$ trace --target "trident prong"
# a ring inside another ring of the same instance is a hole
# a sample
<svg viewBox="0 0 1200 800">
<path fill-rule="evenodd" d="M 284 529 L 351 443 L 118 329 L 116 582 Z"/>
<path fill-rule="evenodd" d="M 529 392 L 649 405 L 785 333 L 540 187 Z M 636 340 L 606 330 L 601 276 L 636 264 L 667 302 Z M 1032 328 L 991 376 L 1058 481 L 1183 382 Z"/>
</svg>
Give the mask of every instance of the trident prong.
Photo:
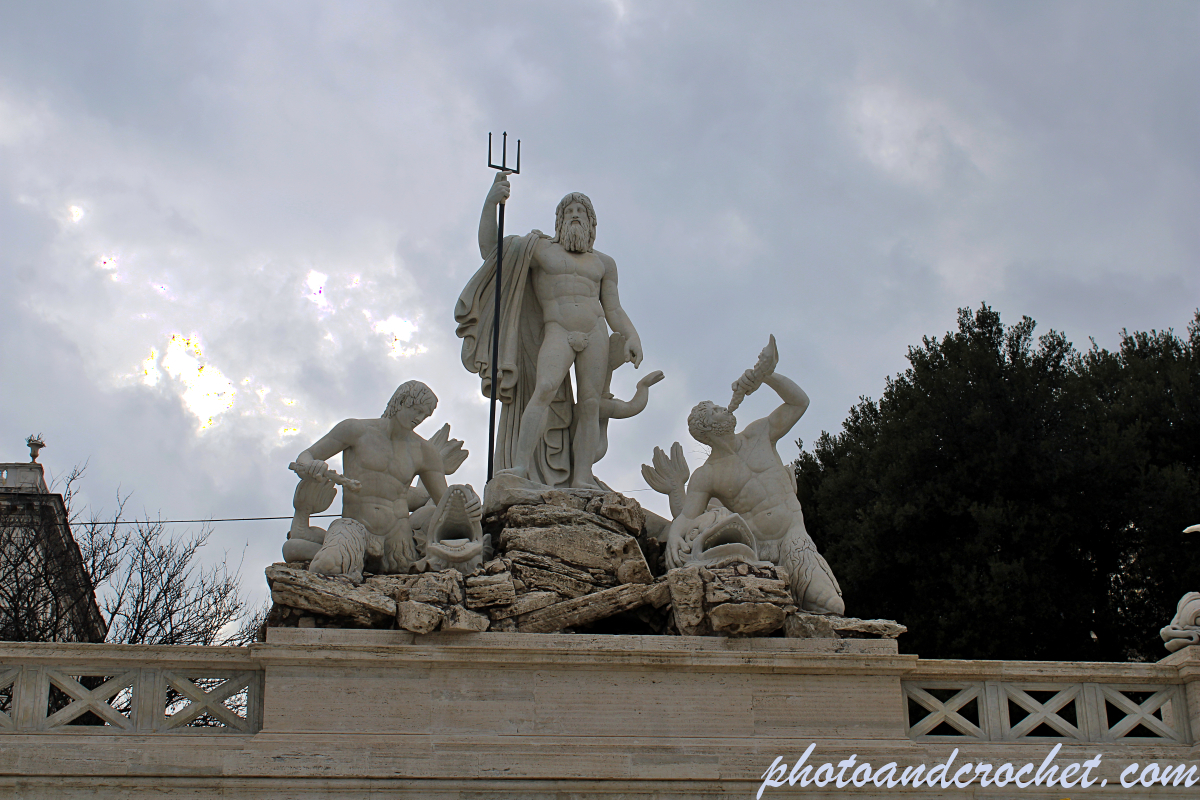
<svg viewBox="0 0 1200 800">
<path fill-rule="evenodd" d="M 489 131 L 489 141 L 488 166 L 491 168 L 508 172 L 512 174 L 520 174 L 520 139 L 517 140 L 516 165 L 513 169 L 506 166 L 506 148 L 507 132 L 502 132 L 502 162 L 499 166 L 492 162 L 492 133 Z"/>
</svg>

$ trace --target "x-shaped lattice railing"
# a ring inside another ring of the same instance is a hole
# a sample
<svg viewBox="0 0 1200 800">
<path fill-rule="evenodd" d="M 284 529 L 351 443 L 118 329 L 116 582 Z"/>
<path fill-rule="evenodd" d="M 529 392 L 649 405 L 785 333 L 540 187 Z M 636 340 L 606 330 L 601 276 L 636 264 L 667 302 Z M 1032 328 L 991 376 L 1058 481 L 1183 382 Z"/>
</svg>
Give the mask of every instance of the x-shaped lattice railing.
<svg viewBox="0 0 1200 800">
<path fill-rule="evenodd" d="M 976 684 L 968 685 L 943 702 L 928 692 L 926 688 L 938 689 L 942 687 L 935 686 L 919 687 L 906 683 L 905 688 L 906 697 L 911 698 L 931 713 L 910 727 L 910 735 L 914 737 L 926 735 L 944 722 L 968 737 L 987 739 L 981 728 L 957 712 L 974 699 L 978 710 L 982 686 Z"/>
<path fill-rule="evenodd" d="M 928 716 L 909 723 L 909 735 L 913 738 L 950 740 L 969 737 L 987 741 L 1043 741 L 1060 737 L 1065 740 L 1083 742 L 1112 742 L 1134 738 L 1149 741 L 1157 740 L 1186 744 L 1189 740 L 1186 706 L 1182 687 L 1177 685 L 1127 685 L 1091 683 L 1017 683 L 1001 681 L 915 683 L 906 680 L 903 684 L 906 708 L 914 703 L 929 711 Z M 965 718 L 961 711 L 972 701 L 976 702 L 977 723 Z M 1109 706 L 1125 716 L 1113 725 L 1108 725 Z M 943 701 L 934 696 L 933 691 L 953 695 Z M 1019 713 L 1018 708 L 1026 715 L 1014 723 L 1012 718 Z"/>
<path fill-rule="evenodd" d="M 95 689 L 87 689 L 72 677 L 57 670 L 46 669 L 46 675 L 50 682 L 71 698 L 71 703 L 48 717 L 45 722 L 45 728 L 52 728 L 64 725 L 85 713 L 90 711 L 110 725 L 123 730 L 130 730 L 133 726 L 129 718 L 112 707 L 108 701 L 125 689 L 132 691 L 137 675 L 136 671 L 129 671 L 111 678 Z"/>
<path fill-rule="evenodd" d="M 242 691 L 248 691 L 256 676 L 256 672 L 243 672 L 228 676 L 222 683 L 208 691 L 197 685 L 190 679 L 171 672 L 164 672 L 163 676 L 168 685 L 189 701 L 188 705 L 166 718 L 163 728 L 167 730 L 183 728 L 200 716 L 205 713 L 229 728 L 246 731 L 250 730 L 247 720 L 224 705 L 225 701 Z M 203 676 L 207 678 L 221 676 Z"/>
<path fill-rule="evenodd" d="M 0 670 L 0 691 L 8 690 L 13 693 L 14 702 L 16 688 L 14 685 L 20 673 L 20 668 L 11 668 L 6 670 Z M 0 710 L 0 729 L 5 730 L 14 730 L 16 726 L 12 715 L 15 708 L 15 702 L 9 703 L 9 713 Z"/>
<path fill-rule="evenodd" d="M 1068 685 L 1060 690 L 1048 689 L 1056 692 L 1047 701 L 1040 702 L 1018 686 L 1006 683 L 1002 685 L 1004 699 L 1014 702 L 1027 712 L 1027 716 L 1014 725 L 1009 723 L 1009 710 L 1006 702 L 1004 709 L 1004 717 L 1006 732 L 1005 739 L 1016 739 L 1023 738 L 1043 724 L 1047 725 L 1066 738 L 1087 741 L 1086 737 L 1078 726 L 1059 715 L 1060 711 L 1080 697 L 1082 688 L 1080 684 Z M 1027 686 L 1028 691 L 1039 691 L 1036 687 Z"/>
<path fill-rule="evenodd" d="M 1178 693 L 1175 687 L 1160 688 L 1140 704 L 1126 696 L 1125 692 L 1146 691 L 1145 687 L 1125 687 L 1101 686 L 1103 699 L 1127 715 L 1115 725 L 1106 728 L 1107 737 L 1111 742 L 1125 737 L 1139 725 L 1168 740 L 1182 742 L 1184 738 L 1181 732 L 1163 720 L 1171 715 L 1163 713 L 1164 719 L 1160 719 L 1154 714 L 1170 702 L 1178 700 Z M 1107 727 L 1107 714 L 1104 721 Z"/>
<path fill-rule="evenodd" d="M 0 666 L 0 733 L 70 733 L 141 735 L 186 730 L 193 734 L 254 733 L 262 728 L 262 672 L 254 670 L 215 669 L 173 670 L 157 666 L 126 669 L 81 664 L 51 667 L 47 665 Z"/>
</svg>

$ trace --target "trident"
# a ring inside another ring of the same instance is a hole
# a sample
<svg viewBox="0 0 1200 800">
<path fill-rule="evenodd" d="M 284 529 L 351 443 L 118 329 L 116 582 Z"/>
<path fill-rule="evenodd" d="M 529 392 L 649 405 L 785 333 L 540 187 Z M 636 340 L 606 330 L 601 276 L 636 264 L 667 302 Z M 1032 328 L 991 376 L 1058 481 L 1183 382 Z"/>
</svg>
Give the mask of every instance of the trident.
<svg viewBox="0 0 1200 800">
<path fill-rule="evenodd" d="M 503 200 L 498 204 L 498 230 L 496 264 L 495 297 L 491 365 L 491 385 L 487 481 L 491 481 L 493 477 L 495 444 L 496 408 L 498 388 L 498 380 L 497 376 L 502 284 L 502 253 L 503 245 L 505 204 Z M 517 140 L 516 165 L 513 169 L 506 166 L 507 132 L 502 133 L 502 155 L 501 164 L 497 165 L 492 162 L 492 133 L 489 132 L 488 166 L 508 174 L 520 174 L 520 139 Z"/>
</svg>

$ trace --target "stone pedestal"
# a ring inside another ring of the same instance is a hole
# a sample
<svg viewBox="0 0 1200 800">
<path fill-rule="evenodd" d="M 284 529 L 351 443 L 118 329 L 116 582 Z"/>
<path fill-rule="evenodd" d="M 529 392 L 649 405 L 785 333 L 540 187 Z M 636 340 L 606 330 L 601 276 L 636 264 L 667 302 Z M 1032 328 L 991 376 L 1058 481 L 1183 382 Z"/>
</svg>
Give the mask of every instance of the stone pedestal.
<svg viewBox="0 0 1200 800">
<path fill-rule="evenodd" d="M 1041 764 L 1057 742 L 1056 764 L 1079 763 L 1100 753 L 1104 757 L 1088 796 L 1122 798 L 1134 795 L 1118 779 L 1130 764 L 1195 764 L 1193 692 L 1200 660 L 1190 647 L 1156 665 L 933 661 L 897 654 L 894 640 L 688 637 L 446 632 L 418 635 L 399 630 L 272 629 L 266 642 L 246 648 L 143 647 L 107 645 L 0 644 L 0 690 L 11 685 L 14 700 L 0 720 L 0 796 L 26 798 L 377 798 L 607 800 L 753 797 L 776 757 L 792 763 L 812 744 L 817 765 L 855 756 L 859 763 L 935 766 L 956 752 L 957 763 Z M 868 786 L 768 788 L 762 797 L 1016 797 L 1059 800 L 1078 791 L 1039 787 L 980 790 L 977 782 L 968 789 L 928 787 L 889 790 Z M 80 688 L 68 677 L 105 675 L 134 693 L 128 719 L 103 711 L 113 724 L 87 727 L 46 712 L 46 690 L 55 684 L 72 688 L 79 713 L 122 696 Z M 220 702 L 219 675 L 247 688 L 246 718 L 225 728 L 188 727 L 188 712 L 162 708 L 164 686 L 175 684 L 211 711 Z M 1185 796 L 1185 788 L 1137 789 L 1137 796 Z M 1061 732 L 1057 738 L 1038 734 L 1040 723 Z M 1021 719 L 1013 711 L 1021 704 L 1034 711 Z"/>
</svg>

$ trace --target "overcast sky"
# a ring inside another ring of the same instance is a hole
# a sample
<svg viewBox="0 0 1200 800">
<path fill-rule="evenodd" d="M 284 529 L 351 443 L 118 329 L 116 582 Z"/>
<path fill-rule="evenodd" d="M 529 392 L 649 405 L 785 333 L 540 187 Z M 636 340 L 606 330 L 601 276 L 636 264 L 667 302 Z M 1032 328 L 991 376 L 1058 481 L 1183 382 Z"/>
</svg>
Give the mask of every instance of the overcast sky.
<svg viewBox="0 0 1200 800">
<path fill-rule="evenodd" d="M 172 519 L 289 515 L 295 478 L 286 464 L 342 417 L 377 417 L 397 384 L 418 377 L 441 397 L 425 436 L 447 421 L 473 454 L 454 479 L 483 487 L 488 411 L 476 378 L 462 369 L 452 313 L 458 293 L 480 264 L 475 230 L 492 173 L 485 165 L 488 130 L 522 138 L 522 165 L 507 212 L 507 232 L 552 231 L 554 205 L 568 190 L 589 193 L 599 218 L 596 247 L 617 259 L 622 303 L 644 340 L 642 372 L 623 366 L 613 384 L 623 399 L 646 370 L 666 372 L 643 415 L 610 426 L 611 446 L 596 475 L 662 513 L 667 505 L 639 477 L 653 447 L 681 440 L 694 468 L 702 456 L 686 432 L 686 411 L 701 398 L 728 402 L 730 385 L 774 332 L 781 352 L 779 371 L 797 380 L 814 400 L 792 439 L 835 430 L 860 395 L 878 397 L 887 376 L 905 368 L 906 347 L 953 328 L 957 308 L 988 302 L 1010 323 L 1026 314 L 1082 345 L 1115 346 L 1121 329 L 1186 329 L 1200 297 L 1200 3 L 1061 2 L 697 3 L 693 2 L 319 3 L 29 3 L 0 1 L 0 461 L 27 460 L 23 437 L 41 431 L 49 445 L 40 459 L 54 476 L 89 461 L 84 501 L 103 514 L 120 487 L 137 511 Z M 287 522 L 218 523 L 208 558 L 244 558 L 245 585 L 258 601 L 266 596 L 260 569 L 278 558 Z M 739 409 L 744 424 L 774 407 L 766 388 Z"/>
</svg>

